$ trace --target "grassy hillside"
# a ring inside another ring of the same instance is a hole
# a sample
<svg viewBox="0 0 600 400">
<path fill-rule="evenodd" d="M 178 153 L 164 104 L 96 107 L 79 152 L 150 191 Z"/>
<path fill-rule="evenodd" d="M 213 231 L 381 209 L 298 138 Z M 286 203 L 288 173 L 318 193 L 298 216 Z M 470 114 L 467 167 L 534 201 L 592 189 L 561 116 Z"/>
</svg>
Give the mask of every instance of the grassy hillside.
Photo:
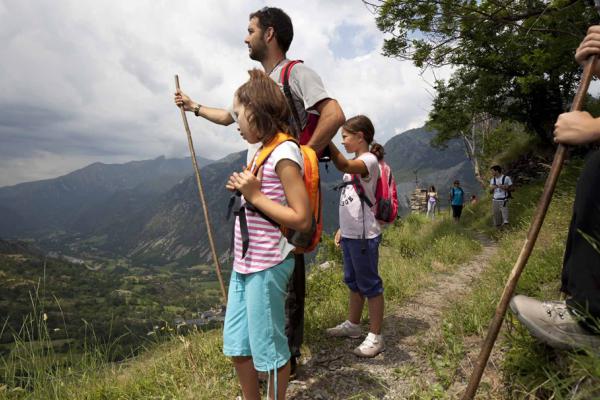
<svg viewBox="0 0 600 400">
<path fill-rule="evenodd" d="M 412 215 L 386 229 L 382 245 L 380 269 L 384 280 L 387 309 L 391 310 L 435 280 L 439 273 L 451 272 L 477 254 L 481 247 L 475 237 L 484 234 L 498 240 L 499 250 L 484 274 L 480 276 L 468 297 L 448 305 L 444 313 L 443 328 L 434 342 L 424 343 L 419 351 L 436 372 L 437 383 L 423 382 L 414 370 L 414 399 L 450 398 L 449 389 L 465 383 L 458 364 L 467 355 L 478 351 L 478 344 L 484 335 L 507 276 L 521 247 L 534 209 L 541 192 L 542 182 L 519 187 L 511 204 L 511 229 L 500 233 L 491 229 L 489 199 L 483 198 L 477 206 L 465 209 L 463 222 L 458 226 L 445 217 L 431 223 L 422 216 Z M 149 345 L 141 355 L 120 363 L 109 363 L 110 344 L 87 348 L 83 355 L 69 353 L 56 360 L 52 343 L 46 339 L 43 318 L 37 315 L 39 327 L 35 334 L 35 342 L 22 339 L 11 348 L 0 364 L 0 398 L 17 399 L 232 399 L 240 393 L 231 362 L 222 355 L 222 331 L 194 332 L 183 337 L 167 327 L 165 334 L 170 338 L 165 342 Z M 511 328 L 502 332 L 495 351 L 500 353 L 501 388 L 492 388 L 484 383 L 479 391 L 480 398 L 529 399 L 595 398 L 590 393 L 600 385 L 600 358 L 588 353 L 557 352 L 535 342 L 516 321 L 509 318 Z M 582 163 L 570 162 L 563 173 L 536 248 L 520 281 L 518 292 L 542 298 L 558 298 L 559 277 L 566 230 L 570 217 L 574 188 Z M 339 252 L 333 245 L 331 237 L 325 237 L 316 261 L 332 260 L 335 266 L 325 269 L 313 267 L 308 279 L 305 356 L 331 347 L 322 331 L 346 318 L 347 290 L 342 281 Z M 362 394 L 357 398 L 373 398 Z"/>
<path fill-rule="evenodd" d="M 221 354 L 221 330 L 193 333 L 186 336 L 180 336 L 171 331 L 172 339 L 166 343 L 149 346 L 142 355 L 123 363 L 114 364 L 108 363 L 107 352 L 111 347 L 88 349 L 83 357 L 70 353 L 61 361 L 53 361 L 52 343 L 44 334 L 46 329 L 41 329 L 35 345 L 25 339 L 18 341 L 0 366 L 0 394 L 12 399 L 30 398 L 91 399 L 175 398 L 188 399 L 234 398 L 239 390 L 230 361 Z M 457 228 L 449 221 L 432 224 L 421 216 L 411 216 L 387 229 L 381 250 L 381 271 L 386 287 L 386 300 L 390 305 L 398 303 L 428 284 L 437 272 L 451 271 L 479 250 L 479 244 L 467 232 Z M 325 237 L 318 259 L 338 260 L 334 267 L 324 270 L 314 268 L 308 279 L 308 293 L 305 355 L 317 351 L 325 344 L 323 330 L 346 318 L 347 288 L 343 285 L 339 251 L 334 248 L 331 238 Z M 45 321 L 36 321 L 43 327 Z M 37 363 L 42 358 L 48 362 Z"/>
<path fill-rule="evenodd" d="M 500 250 L 489 267 L 481 277 L 468 298 L 450 305 L 445 314 L 443 324 L 445 328 L 435 344 L 430 343 L 425 354 L 435 365 L 439 381 L 435 387 L 420 385 L 415 398 L 438 398 L 436 394 L 443 393 L 459 381 L 465 382 L 466 376 L 460 376 L 461 371 L 459 364 L 467 354 L 476 355 L 480 348 L 468 348 L 474 343 L 479 344 L 487 332 L 487 328 L 507 279 L 522 246 L 535 208 L 543 188 L 541 181 L 518 189 L 510 206 L 512 226 L 510 230 L 498 233 L 489 226 L 490 212 L 489 201 L 484 201 L 466 215 L 465 222 L 468 227 L 484 231 L 497 238 Z M 485 382 L 478 392 L 485 398 L 520 399 L 589 399 L 600 397 L 600 357 L 590 352 L 578 352 L 558 351 L 536 342 L 508 311 L 506 327 L 501 333 L 495 349 L 503 361 L 499 368 L 502 373 L 502 390 L 493 394 L 487 391 L 491 389 Z M 575 187 L 582 165 L 581 159 L 568 164 L 562 174 L 537 243 L 515 292 L 546 300 L 559 300 L 561 265 L 567 230 L 571 215 Z M 443 363 L 435 361 L 442 359 Z"/>
</svg>

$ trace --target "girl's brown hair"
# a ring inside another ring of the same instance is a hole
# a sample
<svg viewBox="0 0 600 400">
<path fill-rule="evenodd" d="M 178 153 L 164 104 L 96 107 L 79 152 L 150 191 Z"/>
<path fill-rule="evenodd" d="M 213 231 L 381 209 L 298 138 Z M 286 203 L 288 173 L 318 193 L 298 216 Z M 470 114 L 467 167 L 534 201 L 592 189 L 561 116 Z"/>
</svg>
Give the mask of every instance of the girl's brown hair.
<svg viewBox="0 0 600 400">
<path fill-rule="evenodd" d="M 370 119 L 364 115 L 358 115 L 347 119 L 343 126 L 343 129 L 353 134 L 362 133 L 365 140 L 370 146 L 370 152 L 376 156 L 378 160 L 383 160 L 385 152 L 383 146 L 375 142 L 374 143 L 374 138 L 375 130 L 373 125 Z"/>
<path fill-rule="evenodd" d="M 239 102 L 243 105 L 248 113 L 247 117 L 250 128 L 256 131 L 259 138 L 262 142 L 266 142 L 278 132 L 288 132 L 288 125 L 291 114 L 285 97 L 275 82 L 263 72 L 256 69 L 248 71 L 250 79 L 236 90 L 236 96 Z"/>
</svg>

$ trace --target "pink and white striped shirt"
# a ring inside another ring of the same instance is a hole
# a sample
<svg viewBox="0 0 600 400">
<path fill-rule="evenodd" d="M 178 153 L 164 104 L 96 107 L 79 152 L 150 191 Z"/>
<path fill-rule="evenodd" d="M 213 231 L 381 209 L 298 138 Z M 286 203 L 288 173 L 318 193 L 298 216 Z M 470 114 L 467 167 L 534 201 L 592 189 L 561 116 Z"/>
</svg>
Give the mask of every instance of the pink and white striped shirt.
<svg viewBox="0 0 600 400">
<path fill-rule="evenodd" d="M 282 234 L 279 228 L 263 218 L 259 213 L 245 209 L 249 235 L 249 243 L 246 255 L 242 259 L 242 240 L 238 217 L 235 221 L 234 248 L 234 260 L 233 267 L 236 272 L 243 274 L 258 272 L 269 268 L 281 263 L 294 248 Z M 303 159 L 298 145 L 292 142 L 283 142 L 274 149 L 264 164 L 261 186 L 261 192 L 271 199 L 281 204 L 287 204 L 283 187 L 281 181 L 276 173 L 275 168 L 278 162 L 283 159 L 289 159 L 297 163 L 303 169 Z M 247 203 L 242 195 L 242 204 Z"/>
</svg>

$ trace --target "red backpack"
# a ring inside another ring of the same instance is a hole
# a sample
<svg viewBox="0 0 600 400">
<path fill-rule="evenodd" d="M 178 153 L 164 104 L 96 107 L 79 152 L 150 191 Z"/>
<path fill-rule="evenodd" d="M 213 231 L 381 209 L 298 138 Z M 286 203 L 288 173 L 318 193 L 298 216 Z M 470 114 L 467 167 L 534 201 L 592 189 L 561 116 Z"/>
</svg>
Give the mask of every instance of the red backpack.
<svg viewBox="0 0 600 400">
<path fill-rule="evenodd" d="M 377 183 L 375 196 L 376 200 L 375 218 L 381 222 L 391 223 L 398 217 L 398 197 L 396 183 L 389 165 L 380 159 L 379 163 L 380 175 Z"/>
<path fill-rule="evenodd" d="M 353 185 L 358 196 L 362 203 L 366 204 L 370 208 L 372 208 L 376 219 L 382 223 L 392 223 L 398 217 L 398 198 L 395 180 L 389 165 L 382 160 L 379 160 L 379 176 L 376 183 L 375 200 L 374 205 L 365 193 L 365 189 L 360 182 L 360 175 L 356 174 L 352 174 L 352 179 L 339 185 L 333 189 L 337 190 L 345 186 Z"/>
</svg>

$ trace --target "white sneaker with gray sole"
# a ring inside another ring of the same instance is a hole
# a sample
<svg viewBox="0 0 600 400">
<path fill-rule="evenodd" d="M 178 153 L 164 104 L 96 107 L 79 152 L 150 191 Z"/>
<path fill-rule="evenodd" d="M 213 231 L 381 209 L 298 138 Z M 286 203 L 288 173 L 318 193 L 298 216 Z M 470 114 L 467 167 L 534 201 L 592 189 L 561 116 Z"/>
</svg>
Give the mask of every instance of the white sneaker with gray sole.
<svg viewBox="0 0 600 400">
<path fill-rule="evenodd" d="M 360 357 L 371 358 L 376 356 L 381 352 L 385 351 L 385 347 L 382 335 L 376 335 L 372 333 L 369 333 L 363 342 L 359 346 L 354 349 L 353 353 Z"/>
<path fill-rule="evenodd" d="M 332 328 L 327 329 L 326 331 L 329 336 L 338 337 L 342 337 L 359 338 L 362 334 L 360 325 L 351 323 L 351 322 L 347 320 L 342 323 Z"/>
<path fill-rule="evenodd" d="M 583 348 L 600 350 L 600 336 L 592 334 L 583 328 L 569 310 L 565 301 L 541 301 L 522 295 L 517 295 L 511 299 L 510 304 L 511 309 L 518 319 L 531 333 L 534 336 L 544 343 L 554 348 L 561 349 L 579 349 Z"/>
</svg>

